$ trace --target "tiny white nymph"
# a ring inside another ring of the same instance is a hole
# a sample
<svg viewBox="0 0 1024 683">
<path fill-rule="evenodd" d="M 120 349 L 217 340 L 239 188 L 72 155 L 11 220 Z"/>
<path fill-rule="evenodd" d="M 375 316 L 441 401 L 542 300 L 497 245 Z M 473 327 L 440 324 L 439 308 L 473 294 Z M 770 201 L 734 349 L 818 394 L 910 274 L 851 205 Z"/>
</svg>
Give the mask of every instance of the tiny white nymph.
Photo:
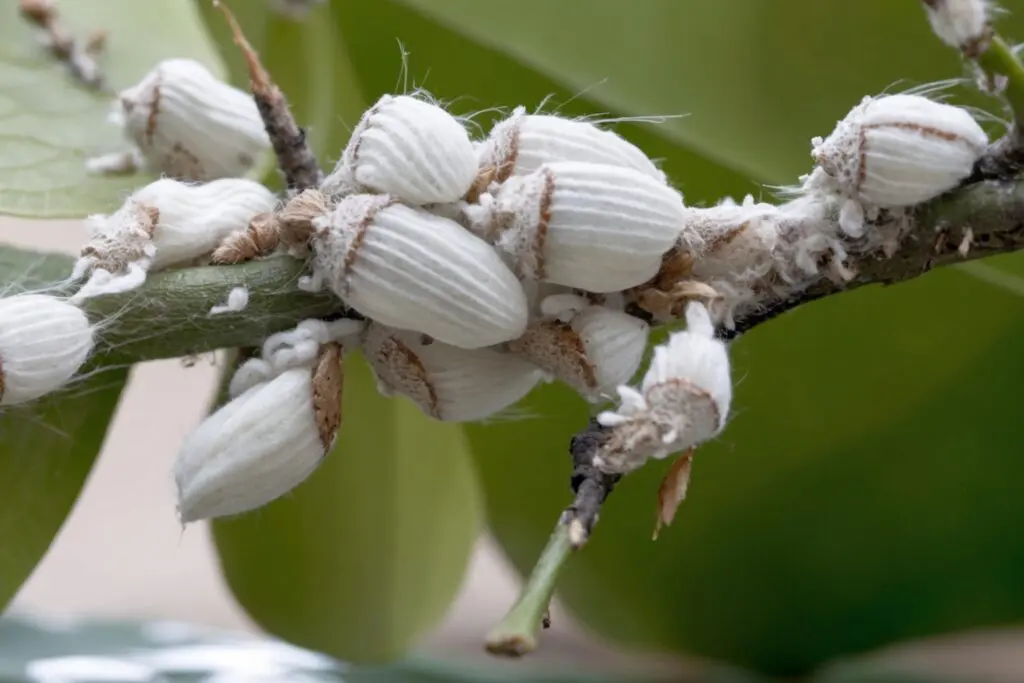
<svg viewBox="0 0 1024 683">
<path fill-rule="evenodd" d="M 541 280 L 598 293 L 615 292 L 641 284 L 657 273 L 663 256 L 676 242 L 685 214 L 682 196 L 666 184 L 631 168 L 583 162 L 556 162 L 545 164 L 529 175 L 511 178 L 498 189 L 491 216 L 474 230 L 487 236 L 512 257 L 521 277 Z"/>
<path fill-rule="evenodd" d="M 383 395 L 400 394 L 412 400 L 425 414 L 438 420 L 456 422 L 479 421 L 495 414 L 516 403 L 546 376 L 543 371 L 515 355 L 491 349 L 465 349 L 426 339 L 419 334 L 391 329 L 379 324 L 370 324 L 365 330 L 361 341 L 364 354 L 376 374 L 379 389 Z"/>
<path fill-rule="evenodd" d="M 583 297 L 576 297 L 578 306 L 572 307 L 568 300 L 573 295 L 553 295 L 540 304 L 542 310 L 558 310 L 558 316 L 544 317 L 531 322 L 524 335 L 509 344 L 509 349 L 546 371 L 575 390 L 588 400 L 595 402 L 612 395 L 618 386 L 629 381 L 640 365 L 646 347 L 649 328 L 647 323 L 623 312 L 589 304 Z M 567 312 L 576 307 L 576 313 Z"/>
<path fill-rule="evenodd" d="M 687 330 L 670 334 L 669 341 L 654 348 L 654 356 L 639 390 L 626 386 L 619 387 L 621 402 L 616 410 L 601 413 L 597 418 L 601 425 L 612 430 L 612 435 L 602 447 L 595 462 L 604 472 L 625 473 L 640 467 L 649 458 L 662 459 L 673 453 L 686 450 L 717 435 L 725 425 L 731 401 L 732 389 L 727 351 L 723 342 L 714 338 L 714 328 L 706 307 L 698 303 L 690 303 L 686 310 Z"/>
<path fill-rule="evenodd" d="M 173 469 L 178 491 L 178 510 L 182 524 L 204 519 L 235 515 L 260 507 L 287 493 L 309 477 L 332 447 L 340 424 L 342 373 L 340 344 L 329 344 L 322 347 L 316 365 L 292 367 L 266 382 L 258 383 L 231 400 L 205 419 L 183 444 Z"/>
<path fill-rule="evenodd" d="M 210 316 L 241 312 L 248 306 L 249 300 L 249 289 L 243 286 L 231 288 L 224 303 L 212 306 L 208 314 Z"/>
<path fill-rule="evenodd" d="M 350 195 L 341 201 L 330 215 L 316 221 L 317 230 L 312 239 L 314 278 L 324 282 L 349 305 L 367 317 L 389 326 L 424 333 L 442 342 L 465 348 L 478 348 L 505 342 L 520 336 L 526 327 L 528 315 L 526 296 L 518 280 L 491 246 L 450 220 L 399 203 L 388 195 Z"/>
<path fill-rule="evenodd" d="M 525 107 L 520 106 L 515 109 L 510 117 L 494 125 L 487 138 L 477 149 L 481 173 L 487 174 L 487 179 L 500 184 L 513 176 L 529 175 L 546 163 L 564 161 L 590 162 L 630 168 L 664 183 L 665 176 L 639 148 L 613 132 L 602 129 L 590 122 L 553 115 L 532 115 L 526 113 Z"/>
<path fill-rule="evenodd" d="M 857 238 L 864 233 L 864 209 L 909 207 L 933 198 L 955 187 L 972 172 L 974 164 L 983 154 L 989 142 L 986 134 L 967 110 L 916 95 L 900 94 L 866 98 L 842 120 L 828 138 L 814 138 L 812 155 L 818 167 L 807 179 L 804 187 L 809 191 L 832 192 L 846 199 L 840 212 L 840 225 L 847 234 Z"/>
<path fill-rule="evenodd" d="M 90 355 L 94 344 L 94 330 L 84 312 L 76 306 L 54 296 L 39 294 L 21 294 L 0 298 L 0 406 L 24 403 L 58 390 L 69 382 Z"/>
<path fill-rule="evenodd" d="M 246 175 L 271 147 L 255 102 L 250 95 L 218 79 L 199 62 L 188 59 L 168 59 L 159 63 L 134 86 L 120 92 L 110 120 L 122 127 L 125 135 L 136 148 L 150 171 L 181 180 L 202 181 Z M 110 159 L 103 158 L 90 165 L 101 172 Z"/>
<path fill-rule="evenodd" d="M 389 194 L 405 202 L 416 205 L 453 202 L 464 196 L 473 183 L 477 173 L 476 156 L 468 134 L 462 124 L 441 107 L 416 97 L 384 95 L 364 114 L 334 170 L 325 180 L 321 187 L 323 193 L 337 197 L 358 192 Z"/>
<path fill-rule="evenodd" d="M 935 34 L 946 44 L 960 50 L 968 57 L 973 58 L 985 51 L 992 36 L 991 16 L 993 4 L 990 0 L 923 0 L 928 19 Z"/>
<path fill-rule="evenodd" d="M 95 296 L 134 289 L 145 281 L 147 272 L 187 265 L 211 253 L 225 237 L 238 230 L 244 230 L 255 215 L 274 209 L 278 199 L 271 191 L 255 181 L 237 178 L 226 178 L 203 184 L 189 184 L 166 178 L 152 183 L 136 191 L 115 214 L 90 216 L 85 222 L 91 238 L 82 251 L 72 277 L 78 279 L 89 274 L 89 280 L 75 295 L 74 300 L 78 301 Z"/>
</svg>

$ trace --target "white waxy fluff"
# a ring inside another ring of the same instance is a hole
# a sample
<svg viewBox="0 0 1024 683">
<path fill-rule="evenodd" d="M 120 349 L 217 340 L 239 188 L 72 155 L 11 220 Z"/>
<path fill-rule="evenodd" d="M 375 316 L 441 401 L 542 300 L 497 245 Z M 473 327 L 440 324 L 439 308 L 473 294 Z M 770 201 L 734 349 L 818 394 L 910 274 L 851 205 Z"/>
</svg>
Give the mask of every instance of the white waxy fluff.
<svg viewBox="0 0 1024 683">
<path fill-rule="evenodd" d="M 713 317 L 732 326 L 734 313 L 755 303 L 769 285 L 772 273 L 778 265 L 776 251 L 780 213 L 777 207 L 764 203 L 750 203 L 742 205 L 725 204 L 703 209 L 688 209 L 680 239 L 680 248 L 693 257 L 689 278 L 712 288 L 721 297 L 708 302 Z"/>
<path fill-rule="evenodd" d="M 785 299 L 824 276 L 842 285 L 855 275 L 846 265 L 847 254 L 833 210 L 834 200 L 827 196 L 809 193 L 779 206 L 756 202 L 749 195 L 740 205 L 728 198 L 716 206 L 705 208 L 688 208 L 678 244 L 666 258 L 658 280 L 634 293 L 635 301 L 658 321 L 667 322 L 682 317 L 689 301 L 698 301 L 707 306 L 713 320 L 730 328 L 735 327 L 736 317 L 752 313 L 769 300 Z M 869 250 L 876 245 L 885 247 L 887 239 L 899 237 L 894 230 L 878 227 L 867 243 Z"/>
<path fill-rule="evenodd" d="M 257 181 L 238 178 L 226 178 L 199 185 L 190 185 L 167 179 L 156 181 L 135 193 L 132 198 L 145 205 L 154 207 L 161 213 L 152 237 L 156 250 L 150 270 L 157 270 L 186 263 L 212 252 L 226 236 L 237 230 L 245 229 L 252 218 L 258 214 L 273 210 L 277 203 L 276 195 Z"/>
<path fill-rule="evenodd" d="M 121 175 L 132 173 L 145 166 L 145 160 L 138 148 L 125 151 L 109 153 L 87 159 L 85 163 L 87 172 L 96 174 Z"/>
<path fill-rule="evenodd" d="M 469 422 L 485 419 L 515 404 L 546 376 L 541 370 L 517 356 L 492 349 L 466 349 L 424 339 L 422 335 L 371 324 L 364 331 L 361 348 L 378 378 L 378 387 L 384 395 L 399 394 L 411 399 L 426 415 L 442 421 Z"/>
<path fill-rule="evenodd" d="M 991 17 L 993 3 L 989 0 L 922 0 L 930 25 L 937 36 L 947 45 L 961 50 L 969 57 L 974 57 L 983 52 L 992 36 Z"/>
<path fill-rule="evenodd" d="M 772 204 L 755 201 L 751 195 L 747 195 L 742 203 L 737 203 L 729 197 L 714 206 L 705 208 L 691 207 L 686 208 L 677 246 L 684 250 L 698 262 L 702 259 L 714 255 L 743 234 L 745 225 L 754 221 L 776 217 L 779 213 L 779 208 Z"/>
<path fill-rule="evenodd" d="M 983 155 L 988 143 L 987 135 L 967 110 L 920 96 L 901 94 L 866 98 L 842 120 L 828 138 L 814 138 L 812 154 L 820 171 L 810 174 L 805 184 L 806 190 L 832 192 L 848 199 L 841 209 L 840 225 L 847 234 L 859 238 L 864 232 L 864 213 L 875 207 L 891 208 L 912 206 L 928 200 L 954 188 L 973 171 L 974 164 Z"/>
<path fill-rule="evenodd" d="M 13 405 L 33 400 L 57 390 L 68 383 L 87 359 L 94 346 L 94 330 L 84 312 L 76 306 L 53 296 L 37 294 L 21 294 L 0 299 L 0 405 Z"/>
<path fill-rule="evenodd" d="M 525 292 L 516 277 L 489 245 L 450 220 L 398 203 L 390 196 L 351 195 L 339 203 L 331 215 L 317 221 L 318 229 L 312 240 L 314 276 L 326 282 L 339 297 L 365 316 L 389 326 L 424 333 L 442 342 L 464 348 L 477 348 L 505 342 L 520 336 L 527 325 L 528 312 Z"/>
<path fill-rule="evenodd" d="M 182 523 L 240 514 L 264 505 L 285 494 L 307 479 L 333 445 L 340 419 L 340 355 L 335 351 L 323 357 L 318 368 L 296 367 L 284 371 L 269 381 L 258 383 L 214 412 L 185 440 L 174 466 L 174 475 L 178 490 L 178 509 Z M 325 369 L 336 374 L 329 382 L 318 383 Z M 325 368 L 325 362 L 335 364 L 334 368 Z"/>
<path fill-rule="evenodd" d="M 732 388 L 727 351 L 724 343 L 714 338 L 714 328 L 706 307 L 698 303 L 690 303 L 686 310 L 687 330 L 670 334 L 669 341 L 654 348 L 654 356 L 638 390 L 628 386 L 619 387 L 621 402 L 617 409 L 599 414 L 598 420 L 602 426 L 612 429 L 612 434 L 599 453 L 595 463 L 606 472 L 629 472 L 641 466 L 649 458 L 661 459 L 673 453 L 685 450 L 714 437 L 724 428 L 731 401 Z"/>
<path fill-rule="evenodd" d="M 596 305 L 615 310 L 624 311 L 628 303 L 625 294 L 621 292 L 599 294 L 548 282 L 527 279 L 521 281 L 529 303 L 531 320 L 539 317 L 556 318 L 567 323 L 574 315 L 590 305 Z M 507 253 L 499 251 L 507 259 Z"/>
<path fill-rule="evenodd" d="M 496 197 L 490 233 L 495 236 L 498 246 L 513 256 L 520 276 L 564 285 L 598 293 L 615 292 L 642 284 L 658 272 L 662 257 L 676 242 L 685 213 L 681 195 L 669 186 L 633 169 L 582 162 L 557 162 L 544 165 L 527 176 L 511 178 L 502 185 Z"/>
<path fill-rule="evenodd" d="M 271 191 L 255 181 L 237 178 L 226 178 L 203 184 L 188 184 L 165 177 L 136 191 L 115 214 L 90 216 L 85 223 L 91 237 L 73 271 L 74 280 L 91 273 L 90 280 L 74 295 L 76 301 L 100 295 L 130 290 L 143 284 L 147 272 L 189 264 L 213 251 L 225 237 L 238 230 L 244 230 L 255 215 L 272 210 L 277 205 L 277 198 Z"/>
<path fill-rule="evenodd" d="M 569 295 L 555 295 L 548 298 L 559 300 L 542 302 L 542 309 L 556 310 L 569 319 L 543 318 L 532 322 L 523 336 L 508 345 L 511 350 L 570 386 L 588 400 L 595 402 L 612 395 L 618 386 L 629 381 L 641 363 L 647 342 L 649 327 L 645 322 L 623 312 L 589 304 L 584 298 L 578 297 L 578 306 L 573 307 L 566 300 Z M 565 314 L 575 308 L 576 313 Z"/>
<path fill-rule="evenodd" d="M 317 362 L 324 346 L 330 343 L 338 343 L 347 348 L 358 343 L 358 336 L 366 324 L 362 321 L 343 319 L 331 321 L 308 319 L 301 322 L 294 328 L 270 335 L 263 343 L 259 357 L 250 358 L 239 366 L 229 383 L 228 394 L 231 398 L 238 397 L 254 386 L 268 381 L 287 370 L 297 367 L 308 367 Z"/>
<path fill-rule="evenodd" d="M 521 284 L 525 292 L 529 306 L 531 318 L 540 317 L 560 317 L 565 314 L 570 317 L 587 303 L 582 298 L 575 290 L 561 285 L 533 280 L 522 280 Z M 499 251 L 506 259 L 507 254 Z"/>
<path fill-rule="evenodd" d="M 613 132 L 602 129 L 590 122 L 551 115 L 529 115 L 521 105 L 515 109 L 510 117 L 498 123 L 492 128 L 488 137 L 478 148 L 480 171 L 491 172 L 493 181 L 501 183 L 513 176 L 528 175 L 547 163 L 565 161 L 589 162 L 630 168 L 664 183 L 665 176 L 639 148 Z"/>
<path fill-rule="evenodd" d="M 200 63 L 189 59 L 168 59 L 157 64 L 138 84 L 119 93 L 117 107 L 110 118 L 121 126 L 127 138 L 135 145 L 150 171 L 181 180 L 200 181 L 245 176 L 271 147 L 257 107 L 250 94 L 219 80 Z"/>
<path fill-rule="evenodd" d="M 326 194 L 338 196 L 359 192 L 390 194 L 408 203 L 418 205 L 434 203 L 454 202 L 467 193 L 475 179 L 477 171 L 476 158 L 472 143 L 463 125 L 441 107 L 414 97 L 385 95 L 363 115 L 334 171 L 326 178 L 321 188 Z"/>
</svg>

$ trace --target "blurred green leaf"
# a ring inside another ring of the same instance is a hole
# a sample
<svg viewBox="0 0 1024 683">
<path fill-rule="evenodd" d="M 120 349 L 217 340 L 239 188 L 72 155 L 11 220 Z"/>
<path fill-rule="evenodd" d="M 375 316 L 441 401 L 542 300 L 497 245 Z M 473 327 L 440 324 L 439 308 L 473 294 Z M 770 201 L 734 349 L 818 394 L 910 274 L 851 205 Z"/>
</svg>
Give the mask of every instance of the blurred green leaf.
<svg viewBox="0 0 1024 683">
<path fill-rule="evenodd" d="M 284 639 L 352 661 L 377 661 L 397 658 L 445 613 L 459 586 L 481 524 L 478 484 L 460 433 L 455 427 L 427 420 L 405 399 L 385 399 L 377 393 L 371 371 L 361 359 L 350 355 L 346 360 L 344 415 L 337 445 L 314 475 L 292 494 L 256 512 L 213 524 L 214 534 L 227 580 L 241 603 L 259 624 Z"/>
<path fill-rule="evenodd" d="M 532 110 L 544 103 L 546 112 L 556 109 L 564 115 L 586 115 L 607 111 L 607 107 L 593 100 L 588 92 L 581 96 L 578 89 L 520 63 L 443 26 L 393 0 L 335 2 L 332 9 L 341 22 L 346 38 L 346 46 L 367 102 L 374 102 L 381 94 L 407 91 L 423 86 L 458 114 L 473 114 L 481 135 L 485 134 L 493 120 L 502 116 L 496 107 L 508 110 L 521 103 Z M 720 197 L 722 193 L 741 194 L 759 191 L 757 186 L 742 176 L 658 134 L 662 129 L 622 123 L 614 128 L 644 149 L 653 158 L 662 160 L 664 169 L 693 204 Z M 505 14 L 504 5 L 474 5 L 473 14 Z M 546 5 L 535 0 L 526 4 L 543 12 Z M 521 6 L 517 11 L 528 12 Z"/>
<path fill-rule="evenodd" d="M 145 182 L 138 177 L 97 177 L 85 173 L 86 158 L 127 148 L 118 128 L 106 122 L 112 97 L 90 92 L 75 84 L 62 65 L 51 58 L 38 41 L 37 31 L 17 16 L 17 0 L 0 0 L 0 214 L 40 217 L 74 217 L 114 209 L 125 192 Z M 131 86 L 161 59 L 187 56 L 201 61 L 217 73 L 221 68 L 192 6 L 177 0 L 149 0 L 145 3 L 81 0 L 59 4 L 61 13 L 76 37 L 83 40 L 92 29 L 108 30 L 107 51 L 101 61 L 113 88 Z"/>
<path fill-rule="evenodd" d="M 303 22 L 296 22 L 271 12 L 267 2 L 228 2 L 264 65 L 287 97 L 296 119 L 307 131 L 309 141 L 326 171 L 332 167 L 365 107 L 356 75 L 349 61 L 340 24 L 332 15 L 330 3 L 317 4 Z M 232 82 L 238 87 L 249 90 L 249 76 L 240 52 L 234 44 L 223 16 L 208 0 L 195 0 L 229 70 Z M 267 176 L 268 182 L 279 183 L 276 166 Z"/>
<path fill-rule="evenodd" d="M 606 108 L 626 116 L 689 115 L 657 126 L 667 138 L 704 156 L 766 182 L 790 183 L 809 166 L 810 136 L 825 134 L 865 94 L 959 76 L 963 73 L 957 55 L 932 36 L 919 3 L 884 0 L 839 3 L 810 0 L 653 0 L 626 5 L 615 0 L 530 0 L 514 4 L 490 4 L 483 8 L 473 0 L 398 0 L 454 30 L 534 68 Z M 1024 36 L 1024 15 L 1016 15 L 1004 23 L 1010 35 Z M 451 54 L 449 59 L 458 64 L 461 55 Z"/>
<path fill-rule="evenodd" d="M 63 391 L 27 404 L 0 408 L 0 548 L 0 610 L 10 601 L 47 551 L 75 502 L 99 452 L 128 375 L 128 367 L 102 369 L 74 381 Z M 0 282 L 5 293 L 16 292 L 56 281 L 69 271 L 72 262 L 65 256 L 2 248 L 0 252 Z"/>
</svg>

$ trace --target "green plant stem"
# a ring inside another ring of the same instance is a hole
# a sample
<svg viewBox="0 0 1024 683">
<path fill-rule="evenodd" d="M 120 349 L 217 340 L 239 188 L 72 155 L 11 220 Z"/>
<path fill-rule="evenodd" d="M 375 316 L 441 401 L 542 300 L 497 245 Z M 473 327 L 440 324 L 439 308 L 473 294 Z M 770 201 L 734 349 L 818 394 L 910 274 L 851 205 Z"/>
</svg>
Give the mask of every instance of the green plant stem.
<svg viewBox="0 0 1024 683">
<path fill-rule="evenodd" d="M 127 293 L 98 297 L 87 301 L 85 307 L 91 318 L 102 326 L 95 363 L 109 365 L 186 356 L 225 348 L 259 345 L 267 335 L 295 326 L 304 319 L 346 315 L 346 308 L 330 293 L 312 294 L 298 289 L 297 282 L 305 267 L 301 261 L 285 256 L 279 256 L 238 265 L 195 267 L 152 274 L 141 288 Z M 805 303 L 863 285 L 894 282 L 914 278 L 934 268 L 1024 249 L 1024 180 L 988 180 L 969 185 L 921 206 L 915 213 L 915 225 L 891 259 L 869 254 L 856 261 L 857 279 L 840 287 L 825 279 L 790 299 L 766 303 L 764 312 L 737 320 L 737 333 L 744 332 L 765 321 Z M 73 264 L 69 257 L 0 247 L 0 284 L 10 285 L 13 291 L 45 285 L 67 276 Z M 234 287 L 247 287 L 250 304 L 240 312 L 209 317 L 210 307 L 224 302 Z M 973 231 L 973 244 L 964 256 L 959 249 L 967 226 Z"/>
<path fill-rule="evenodd" d="M 303 319 L 342 315 L 346 312 L 339 300 L 329 293 L 313 294 L 300 290 L 296 284 L 304 268 L 303 262 L 287 256 L 277 257 L 238 265 L 191 268 L 153 274 L 140 289 L 122 294 L 99 297 L 86 301 L 85 308 L 92 320 L 103 321 L 95 361 L 104 364 L 116 364 L 192 355 L 224 348 L 259 345 L 269 334 L 293 327 Z M 211 306 L 223 302 L 234 287 L 246 287 L 249 292 L 249 303 L 242 311 L 209 316 Z"/>
<path fill-rule="evenodd" d="M 569 527 L 563 518 L 557 525 L 532 572 L 512 608 L 487 636 L 486 647 L 491 654 L 513 657 L 519 657 L 535 650 L 537 646 L 538 634 L 544 623 L 557 580 L 563 566 L 573 550 Z"/>
<path fill-rule="evenodd" d="M 981 69 L 990 77 L 1001 76 L 1007 78 L 1003 96 L 1009 105 L 1014 116 L 1014 120 L 1018 127 L 1024 124 L 1024 64 L 1002 37 L 995 35 L 991 40 L 986 50 L 979 55 L 976 60 Z"/>
</svg>

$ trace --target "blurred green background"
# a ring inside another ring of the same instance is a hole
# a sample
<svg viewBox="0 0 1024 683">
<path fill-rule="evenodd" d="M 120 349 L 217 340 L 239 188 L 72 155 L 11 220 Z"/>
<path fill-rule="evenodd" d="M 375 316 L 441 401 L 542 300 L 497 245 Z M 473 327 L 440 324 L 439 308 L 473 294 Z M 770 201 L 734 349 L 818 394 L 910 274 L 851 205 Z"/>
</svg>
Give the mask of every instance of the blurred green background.
<svg viewBox="0 0 1024 683">
<path fill-rule="evenodd" d="M 1021 402 L 1024 260 L 1014 255 L 938 272 L 892 288 L 870 287 L 809 305 L 752 331 L 732 346 L 736 392 L 732 422 L 717 441 L 700 448 L 688 497 L 672 527 L 650 542 L 660 467 L 649 466 L 616 489 L 590 545 L 571 560 L 559 593 L 574 614 L 599 633 L 630 646 L 712 657 L 770 675 L 803 676 L 830 661 L 908 638 L 1018 622 L 1024 613 L 1024 515 Z M 726 195 L 771 196 L 766 186 L 791 183 L 810 167 L 809 138 L 825 134 L 863 96 L 967 75 L 957 55 L 932 37 L 919 2 L 782 0 L 527 0 L 512 4 L 466 0 L 332 0 L 300 24 L 272 15 L 260 0 L 227 2 L 289 97 L 325 164 L 333 165 L 364 108 L 381 95 L 422 86 L 462 115 L 474 112 L 481 136 L 500 113 L 520 104 L 572 116 L 667 117 L 660 123 L 623 123 L 613 126 L 660 162 L 691 205 L 708 204 Z M 377 398 L 364 367 L 356 365 L 347 378 L 347 419 L 338 448 L 308 484 L 260 514 L 214 525 L 227 580 L 246 609 L 272 633 L 344 658 L 377 661 L 398 657 L 438 620 L 458 586 L 475 536 L 485 523 L 519 570 L 529 571 L 569 495 L 567 442 L 588 418 L 588 407 L 564 388 L 543 387 L 523 402 L 532 419 L 459 427 L 430 423 L 406 403 Z M 67 123 L 65 154 L 49 160 L 32 145 L 0 138 L 0 211 L 22 215 L 79 215 L 119 203 L 118 187 L 76 177 L 69 163 L 105 140 L 82 141 L 71 131 L 100 130 L 107 103 L 78 94 L 72 105 L 38 91 L 46 78 L 58 94 L 70 88 L 58 69 L 33 64 L 33 88 L 24 72 L 31 48 L 20 28 L 0 20 L 0 84 L 12 132 L 43 115 Z M 150 1 L 144 11 L 98 0 L 82 0 L 65 8 L 72 23 L 108 27 L 119 51 L 114 84 L 128 85 L 162 57 L 189 55 L 219 66 L 242 88 L 248 83 L 221 16 L 204 1 Z M 1011 39 L 1024 36 L 1020 0 L 1011 0 L 998 27 Z M 998 104 L 952 86 L 950 99 L 999 111 Z M 132 30 L 166 13 L 174 23 L 153 37 Z M 67 192 L 43 192 L 50 173 L 66 175 Z"/>
</svg>

